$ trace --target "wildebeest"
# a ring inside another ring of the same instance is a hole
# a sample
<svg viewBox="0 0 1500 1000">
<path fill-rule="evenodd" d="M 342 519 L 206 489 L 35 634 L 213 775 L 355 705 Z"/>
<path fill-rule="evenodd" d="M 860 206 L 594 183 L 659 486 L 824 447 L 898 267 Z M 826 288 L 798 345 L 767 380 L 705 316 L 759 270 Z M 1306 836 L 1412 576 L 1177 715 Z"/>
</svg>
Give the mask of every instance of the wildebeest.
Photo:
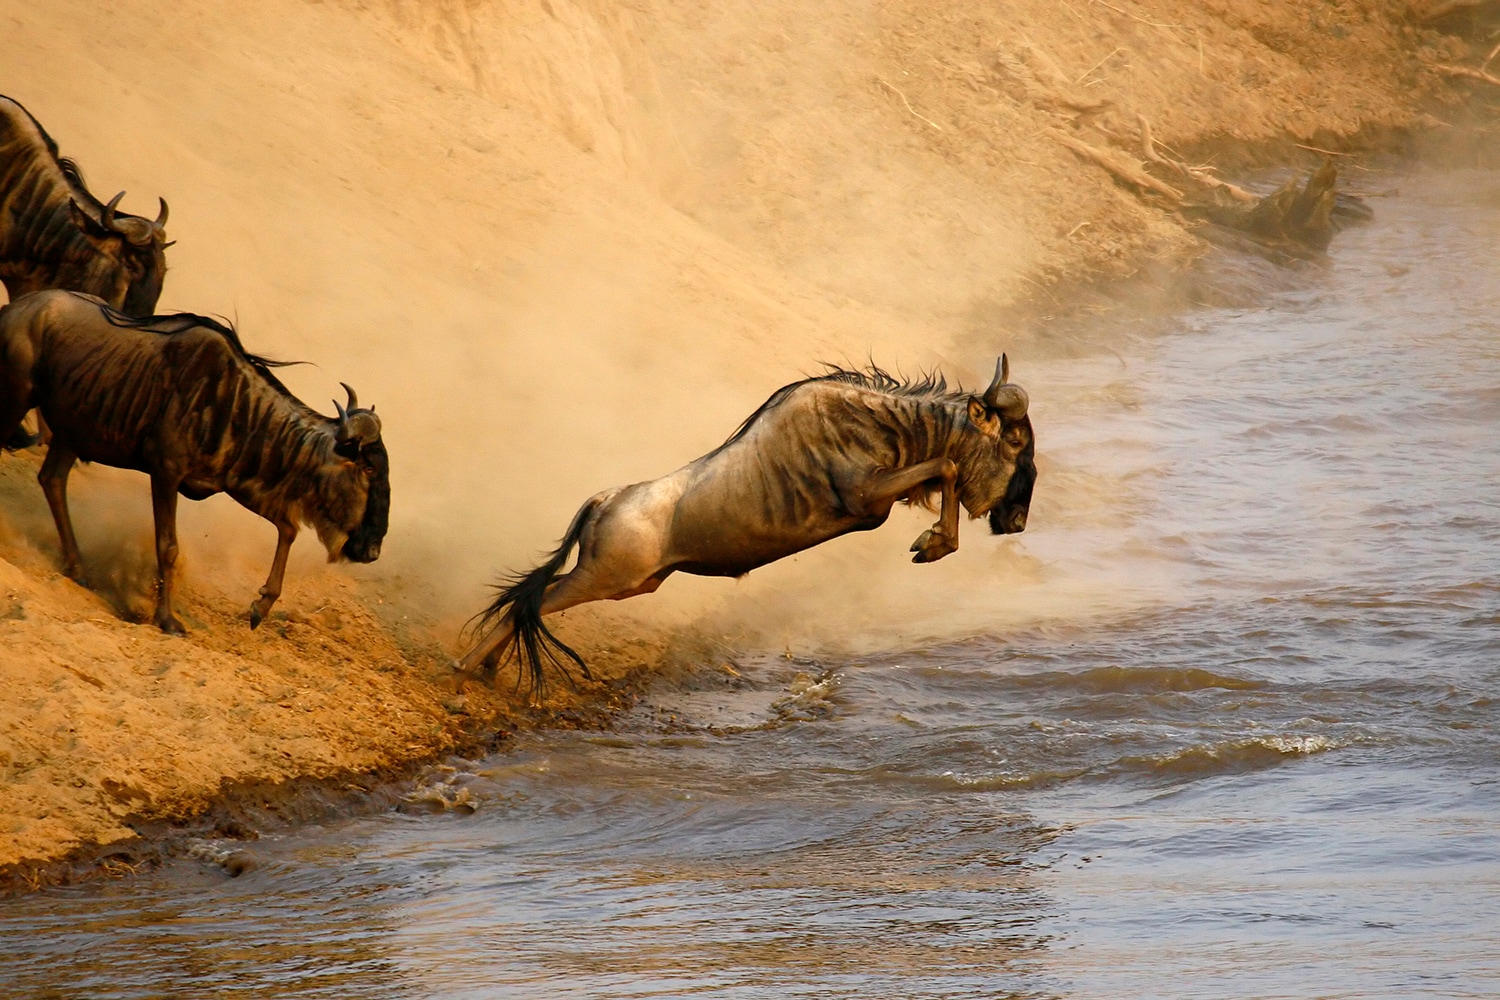
<svg viewBox="0 0 1500 1000">
<path fill-rule="evenodd" d="M 196 501 L 222 491 L 277 526 L 278 542 L 269 578 L 249 611 L 252 628 L 258 625 L 280 595 L 288 552 L 301 524 L 313 527 L 332 560 L 375 561 L 386 533 L 389 507 L 388 458 L 374 408 L 362 409 L 349 386 L 347 409 L 335 401 L 336 417 L 324 417 L 296 399 L 269 370 L 275 363 L 247 352 L 232 327 L 192 313 L 129 319 L 95 297 L 48 290 L 23 297 L 0 311 L 0 441 L 10 434 L 30 407 L 39 407 L 53 432 L 38 478 L 58 528 L 67 575 L 87 586 L 66 503 L 67 477 L 77 459 L 145 472 L 150 476 L 158 566 L 155 623 L 169 634 L 185 632 L 172 610 L 173 569 L 178 551 L 175 516 L 178 493 Z"/>
<path fill-rule="evenodd" d="M 937 495 L 939 518 L 911 547 L 915 562 L 935 561 L 958 549 L 958 504 L 976 518 L 987 514 L 993 533 L 1024 531 L 1035 479 L 1034 440 L 1025 390 L 1009 382 L 1008 360 L 1002 354 L 992 384 L 980 395 L 948 390 L 940 374 L 905 383 L 874 367 L 862 372 L 839 369 L 780 388 L 720 447 L 663 478 L 597 493 L 577 512 L 560 545 L 545 564 L 502 583 L 495 601 L 479 616 L 482 638 L 457 665 L 463 674 L 492 678 L 502 659 L 514 654 L 536 690 L 543 688 L 543 658 L 565 671 L 559 652 L 589 674 L 583 659 L 548 629 L 542 617 L 590 601 L 653 593 L 673 572 L 734 577 L 843 534 L 879 527 L 899 500 L 931 507 Z M 559 576 L 575 545 L 579 557 L 572 571 Z"/>
<path fill-rule="evenodd" d="M 165 271 L 167 203 L 162 199 L 156 220 L 117 211 L 124 191 L 103 204 L 88 191 L 76 164 L 60 155 L 56 143 L 20 103 L 0 95 L 0 277 L 12 302 L 27 293 L 47 289 L 67 289 L 95 295 L 131 317 L 152 314 L 161 292 Z"/>
</svg>

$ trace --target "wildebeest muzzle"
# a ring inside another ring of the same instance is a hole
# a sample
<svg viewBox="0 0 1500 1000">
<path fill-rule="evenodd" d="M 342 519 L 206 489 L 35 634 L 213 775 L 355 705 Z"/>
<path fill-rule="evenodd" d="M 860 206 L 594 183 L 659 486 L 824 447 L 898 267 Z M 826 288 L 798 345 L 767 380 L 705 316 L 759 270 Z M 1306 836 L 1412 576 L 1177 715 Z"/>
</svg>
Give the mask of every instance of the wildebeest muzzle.
<svg viewBox="0 0 1500 1000">
<path fill-rule="evenodd" d="M 378 559 L 388 525 L 390 502 L 389 463 L 388 454 L 380 437 L 380 423 L 372 408 L 366 410 L 357 408 L 357 396 L 352 388 L 344 384 L 348 397 L 347 409 L 334 401 L 339 420 L 336 436 L 338 453 L 354 460 L 368 480 L 368 493 L 361 523 L 349 535 L 341 551 L 343 558 L 356 562 L 369 563 Z"/>
<path fill-rule="evenodd" d="M 1016 467 L 1001 501 L 989 512 L 989 523 L 993 534 L 1010 534 L 1024 531 L 1037 474 L 1034 458 L 1034 443 L 1029 443 L 1018 457 Z"/>
</svg>

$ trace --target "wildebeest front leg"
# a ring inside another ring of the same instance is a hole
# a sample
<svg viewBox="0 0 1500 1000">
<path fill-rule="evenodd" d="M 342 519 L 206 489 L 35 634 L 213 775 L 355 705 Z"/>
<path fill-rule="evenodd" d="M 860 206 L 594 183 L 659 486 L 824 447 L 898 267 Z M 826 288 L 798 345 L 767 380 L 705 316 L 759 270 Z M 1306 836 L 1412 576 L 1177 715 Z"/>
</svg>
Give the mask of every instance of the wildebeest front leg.
<svg viewBox="0 0 1500 1000">
<path fill-rule="evenodd" d="M 958 549 L 958 506 L 955 495 L 957 465 L 949 458 L 938 458 L 903 468 L 879 472 L 866 483 L 861 492 L 866 504 L 874 510 L 888 511 L 893 502 L 907 497 L 930 482 L 937 481 L 940 485 L 941 500 L 938 520 L 913 543 L 910 550 L 915 553 L 912 561 L 920 563 L 936 561 Z"/>
<path fill-rule="evenodd" d="M 66 488 L 71 469 L 78 456 L 63 444 L 55 442 L 49 449 L 37 476 L 57 526 L 62 552 L 65 575 L 86 588 L 89 584 L 82 568 L 82 560 L 67 507 Z"/>
<path fill-rule="evenodd" d="M 259 591 L 260 598 L 252 603 L 250 611 L 250 622 L 252 630 L 258 627 L 278 598 L 282 590 L 284 575 L 290 547 L 297 534 L 297 527 L 293 524 L 278 524 L 278 541 L 271 571 L 266 583 Z"/>
<path fill-rule="evenodd" d="M 154 618 L 155 623 L 162 631 L 175 635 L 186 635 L 186 629 L 172 612 L 172 593 L 178 549 L 175 520 L 177 496 L 179 483 L 155 474 L 151 482 L 157 560 L 158 564 L 157 585 L 157 603 Z"/>
</svg>

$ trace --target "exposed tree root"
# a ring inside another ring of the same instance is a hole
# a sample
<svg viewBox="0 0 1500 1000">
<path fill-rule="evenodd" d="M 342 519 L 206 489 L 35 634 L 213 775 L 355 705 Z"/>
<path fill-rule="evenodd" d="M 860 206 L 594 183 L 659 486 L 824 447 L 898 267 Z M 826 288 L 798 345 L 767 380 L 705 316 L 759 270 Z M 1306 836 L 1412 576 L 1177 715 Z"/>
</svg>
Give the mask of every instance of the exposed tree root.
<svg viewBox="0 0 1500 1000">
<path fill-rule="evenodd" d="M 1336 193 L 1337 170 L 1329 160 L 1302 183 L 1294 180 L 1263 197 L 1215 176 L 1209 166 L 1192 166 L 1161 151 L 1144 116 L 1138 116 L 1143 164 L 1122 151 L 1091 145 L 1067 134 L 1056 134 L 1057 140 L 1083 158 L 1105 169 L 1117 179 L 1166 199 L 1174 210 L 1246 232 L 1262 240 L 1293 243 L 1324 250 L 1343 223 L 1368 219 L 1371 213 L 1358 198 Z M 1151 167 L 1171 172 L 1185 190 L 1180 190 L 1146 171 Z"/>
<path fill-rule="evenodd" d="M 1092 146 L 1071 136 L 1058 133 L 1056 139 L 1079 155 L 1104 168 L 1116 177 L 1142 189 L 1154 192 L 1166 198 L 1175 206 L 1180 206 L 1184 199 L 1183 192 L 1148 174 L 1124 154 L 1108 148 Z"/>
</svg>

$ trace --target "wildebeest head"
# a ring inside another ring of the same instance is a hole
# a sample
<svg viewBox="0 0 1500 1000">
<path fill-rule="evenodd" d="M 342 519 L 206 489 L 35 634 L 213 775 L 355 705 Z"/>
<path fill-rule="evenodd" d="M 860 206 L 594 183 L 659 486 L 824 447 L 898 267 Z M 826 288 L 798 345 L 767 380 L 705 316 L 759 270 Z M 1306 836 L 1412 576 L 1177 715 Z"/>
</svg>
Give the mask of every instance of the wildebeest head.
<svg viewBox="0 0 1500 1000">
<path fill-rule="evenodd" d="M 168 204 L 161 198 L 158 217 L 153 221 L 140 216 L 117 212 L 117 207 L 124 196 L 123 190 L 102 206 L 89 195 L 86 199 L 98 206 L 98 219 L 74 199 L 70 205 L 74 223 L 99 252 L 100 257 L 96 266 L 102 270 L 115 269 L 112 275 L 100 275 L 101 280 L 113 280 L 116 284 L 112 295 L 98 293 L 129 316 L 148 316 L 153 314 L 162 289 L 166 271 L 165 249 L 172 244 L 166 238 L 164 227 L 168 216 Z"/>
<path fill-rule="evenodd" d="M 1009 381 L 1008 358 L 1003 354 L 998 363 L 994 379 L 983 395 L 970 397 L 967 412 L 973 443 L 960 467 L 959 498 L 972 517 L 988 514 L 991 530 L 998 534 L 1022 532 L 1025 527 L 1036 474 L 1032 426 L 1027 412 L 1029 400 L 1025 390 Z"/>
<path fill-rule="evenodd" d="M 361 563 L 373 562 L 379 557 L 383 538 L 388 526 L 390 495 L 388 454 L 381 438 L 381 423 L 373 408 L 358 408 L 356 392 L 349 385 L 341 383 L 349 396 L 347 408 L 334 401 L 338 417 L 335 433 L 334 453 L 343 464 L 340 484 L 347 497 L 338 507 L 348 514 L 338 533 L 322 534 L 324 542 L 329 545 L 330 559 L 342 558 Z M 362 492 L 364 503 L 351 502 Z M 337 535 L 343 535 L 341 545 Z"/>
</svg>

